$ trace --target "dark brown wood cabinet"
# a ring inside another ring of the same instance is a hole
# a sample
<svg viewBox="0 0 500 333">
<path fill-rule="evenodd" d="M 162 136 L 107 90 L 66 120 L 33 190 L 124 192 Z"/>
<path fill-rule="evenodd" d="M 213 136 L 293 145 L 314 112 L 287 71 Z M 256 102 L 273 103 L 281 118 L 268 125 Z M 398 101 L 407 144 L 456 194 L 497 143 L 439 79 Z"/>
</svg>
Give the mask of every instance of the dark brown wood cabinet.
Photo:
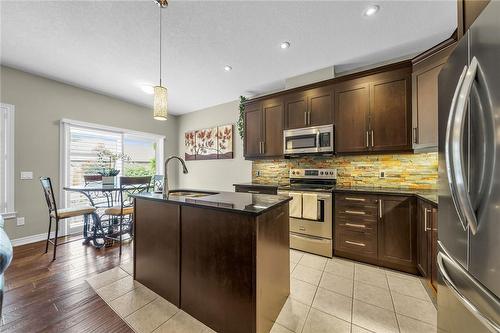
<svg viewBox="0 0 500 333">
<path fill-rule="evenodd" d="M 420 273 L 436 291 L 437 289 L 437 210 L 436 206 L 422 200 L 418 200 L 417 225 L 417 267 Z"/>
<path fill-rule="evenodd" d="M 438 76 L 448 57 L 455 47 L 456 43 L 455 38 L 451 38 L 420 55 L 413 60 L 412 89 L 412 136 L 413 148 L 416 150 L 437 150 L 438 131 L 437 127 L 438 121 Z"/>
<path fill-rule="evenodd" d="M 333 90 L 331 86 L 322 87 L 291 94 L 284 97 L 285 101 L 285 129 L 291 129 L 305 127 L 333 124 Z"/>
<path fill-rule="evenodd" d="M 336 122 L 335 137 L 336 153 L 347 153 L 368 151 L 369 147 L 369 135 L 368 131 L 369 125 L 369 84 L 360 84 L 349 82 L 336 87 L 334 95 L 335 103 L 335 118 Z"/>
<path fill-rule="evenodd" d="M 461 38 L 488 4 L 491 0 L 457 0 L 457 21 L 458 27 L 457 31 L 458 33 L 458 37 Z"/>
<path fill-rule="evenodd" d="M 283 101 L 280 97 L 272 99 L 245 104 L 245 126 L 244 149 L 244 154 L 245 158 L 252 159 L 271 157 L 278 157 L 283 155 Z"/>
<path fill-rule="evenodd" d="M 403 270 L 409 272 L 416 273 L 416 259 L 417 253 L 415 207 L 415 199 L 411 197 L 379 196 L 379 211 L 380 215 L 378 233 L 378 258 L 392 268 Z"/>
<path fill-rule="evenodd" d="M 336 152 L 341 154 L 367 152 L 410 151 L 411 147 L 411 67 L 408 62 L 403 69 L 392 70 L 342 83 L 336 86 L 334 90 L 335 104 L 335 131 Z"/>
<path fill-rule="evenodd" d="M 417 273 L 416 205 L 416 201 L 414 197 L 386 195 L 368 195 L 353 193 L 336 193 L 335 198 L 335 240 L 334 245 L 335 255 L 395 269 L 411 273 Z"/>
<path fill-rule="evenodd" d="M 394 151 L 402 151 L 411 149 L 411 85 L 410 76 L 406 74 L 399 75 L 395 73 L 394 78 L 372 83 L 370 87 L 370 141 L 371 151 L 377 152 Z"/>
</svg>

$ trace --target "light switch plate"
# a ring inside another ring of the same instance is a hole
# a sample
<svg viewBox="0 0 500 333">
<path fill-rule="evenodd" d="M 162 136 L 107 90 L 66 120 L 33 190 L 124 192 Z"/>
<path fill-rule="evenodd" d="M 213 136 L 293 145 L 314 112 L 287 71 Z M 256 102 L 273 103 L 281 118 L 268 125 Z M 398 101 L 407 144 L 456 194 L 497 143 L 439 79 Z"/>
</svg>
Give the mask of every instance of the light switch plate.
<svg viewBox="0 0 500 333">
<path fill-rule="evenodd" d="M 25 218 L 23 217 L 19 217 L 16 219 L 17 225 L 17 226 L 21 226 L 25 224 Z"/>
<path fill-rule="evenodd" d="M 29 171 L 21 171 L 20 178 L 22 180 L 32 180 L 33 178 L 33 172 Z"/>
</svg>

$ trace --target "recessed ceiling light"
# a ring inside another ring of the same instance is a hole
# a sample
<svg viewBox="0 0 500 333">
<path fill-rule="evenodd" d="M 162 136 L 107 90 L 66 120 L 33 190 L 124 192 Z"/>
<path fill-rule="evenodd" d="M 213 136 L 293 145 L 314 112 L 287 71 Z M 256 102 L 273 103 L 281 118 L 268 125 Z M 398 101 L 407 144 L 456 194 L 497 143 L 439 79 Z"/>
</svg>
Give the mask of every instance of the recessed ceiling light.
<svg viewBox="0 0 500 333">
<path fill-rule="evenodd" d="M 366 8 L 363 14 L 365 15 L 363 16 L 372 16 L 378 12 L 380 8 L 378 5 L 371 5 Z"/>
<path fill-rule="evenodd" d="M 286 41 L 282 42 L 280 45 L 281 49 L 286 49 L 290 47 L 290 42 Z"/>
<path fill-rule="evenodd" d="M 232 70 L 232 67 L 229 65 L 225 65 L 224 68 L 224 70 L 228 72 Z"/>
<path fill-rule="evenodd" d="M 154 90 L 153 86 L 149 85 L 142 85 L 141 88 L 141 90 L 147 94 L 148 94 L 152 95 L 154 92 Z"/>
</svg>

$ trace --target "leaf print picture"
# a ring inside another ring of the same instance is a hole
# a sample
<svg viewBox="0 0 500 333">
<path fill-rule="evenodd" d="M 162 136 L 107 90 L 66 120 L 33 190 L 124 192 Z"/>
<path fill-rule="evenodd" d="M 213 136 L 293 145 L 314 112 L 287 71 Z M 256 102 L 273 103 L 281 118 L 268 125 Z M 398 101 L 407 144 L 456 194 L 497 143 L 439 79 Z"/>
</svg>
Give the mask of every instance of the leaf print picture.
<svg viewBox="0 0 500 333">
<path fill-rule="evenodd" d="M 214 128 L 209 128 L 196 131 L 196 160 L 200 160 L 217 159 L 217 127 L 212 127 Z"/>
<path fill-rule="evenodd" d="M 228 124 L 215 127 L 189 131 L 185 132 L 185 160 L 199 160 L 222 159 L 233 159 L 233 124 Z"/>
<path fill-rule="evenodd" d="M 217 134 L 218 142 L 218 159 L 233 159 L 233 128 L 232 124 L 227 125 L 219 126 Z"/>
</svg>

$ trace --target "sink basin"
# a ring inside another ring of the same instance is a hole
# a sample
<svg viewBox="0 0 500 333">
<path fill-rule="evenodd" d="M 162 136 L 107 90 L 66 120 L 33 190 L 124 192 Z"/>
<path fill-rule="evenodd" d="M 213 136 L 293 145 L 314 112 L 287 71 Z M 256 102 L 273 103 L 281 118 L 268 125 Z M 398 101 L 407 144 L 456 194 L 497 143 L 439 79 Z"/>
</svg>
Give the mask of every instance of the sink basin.
<svg viewBox="0 0 500 333">
<path fill-rule="evenodd" d="M 169 191 L 169 196 L 173 196 L 192 197 L 202 197 L 216 194 L 218 193 L 212 192 L 207 192 L 187 191 L 171 191 L 170 193 Z"/>
</svg>

